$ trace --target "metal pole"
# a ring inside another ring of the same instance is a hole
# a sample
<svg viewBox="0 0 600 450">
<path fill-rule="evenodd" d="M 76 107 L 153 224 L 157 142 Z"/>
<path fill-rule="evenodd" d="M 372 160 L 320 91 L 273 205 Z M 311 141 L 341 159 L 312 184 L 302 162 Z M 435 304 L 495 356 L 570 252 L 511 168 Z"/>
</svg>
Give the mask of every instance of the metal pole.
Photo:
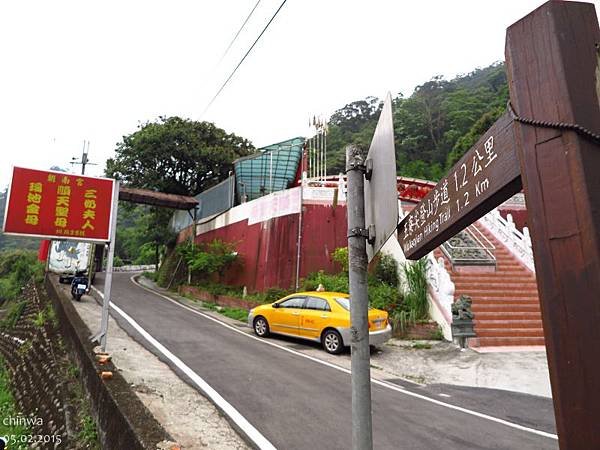
<svg viewBox="0 0 600 450">
<path fill-rule="evenodd" d="M 372 437 L 371 389 L 370 382 L 370 355 L 368 325 L 367 259 L 366 246 L 364 187 L 365 154 L 359 146 L 349 145 L 346 149 L 348 233 L 349 273 L 351 332 L 351 370 L 352 392 L 352 449 L 357 450 L 369 450 L 373 448 Z"/>
<path fill-rule="evenodd" d="M 113 194 L 113 210 L 111 220 L 111 233 L 107 263 L 102 312 L 101 330 L 99 334 L 100 344 L 103 351 L 106 350 L 107 335 L 108 325 L 109 309 L 111 294 L 113 268 L 114 254 L 116 239 L 117 216 L 118 208 L 119 186 L 119 181 L 115 179 Z"/>
<path fill-rule="evenodd" d="M 301 252 L 302 237 L 303 215 L 303 195 L 305 179 L 305 173 L 302 169 L 301 175 L 300 194 L 300 208 L 298 218 L 297 248 L 296 263 L 295 292 L 298 292 L 300 283 L 300 274 Z M 303 170 L 304 162 L 304 152 L 303 152 L 301 164 Z"/>
</svg>

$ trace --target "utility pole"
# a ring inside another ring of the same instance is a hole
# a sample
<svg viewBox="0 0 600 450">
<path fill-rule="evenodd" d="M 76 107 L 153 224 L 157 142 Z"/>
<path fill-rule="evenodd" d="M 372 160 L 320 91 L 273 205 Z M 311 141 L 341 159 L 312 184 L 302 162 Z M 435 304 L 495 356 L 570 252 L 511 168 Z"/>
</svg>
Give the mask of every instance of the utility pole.
<svg viewBox="0 0 600 450">
<path fill-rule="evenodd" d="M 365 224 L 364 179 L 366 169 L 365 160 L 365 154 L 360 147 L 349 144 L 346 149 L 347 197 L 348 231 L 349 273 L 351 329 L 351 373 L 352 395 L 352 450 L 368 450 L 373 449 L 370 372 L 370 355 L 368 321 L 367 263 L 367 255 L 366 246 L 368 234 Z"/>
<path fill-rule="evenodd" d="M 89 151 L 90 141 L 84 140 L 83 145 L 81 160 L 78 162 L 74 156 L 69 164 L 76 165 L 80 164 L 82 166 L 81 175 L 85 175 L 85 169 L 87 164 L 93 165 L 97 165 L 94 163 L 90 163 L 88 156 Z M 90 287 L 92 282 L 92 274 L 95 270 L 95 262 L 96 244 L 89 244 L 88 267 L 88 287 Z"/>
<path fill-rule="evenodd" d="M 70 163 L 70 164 L 75 165 L 81 165 L 82 167 L 81 174 L 84 175 L 85 171 L 86 165 L 97 165 L 97 164 L 89 162 L 88 154 L 89 152 L 90 141 L 88 141 L 84 140 L 82 153 L 81 160 L 78 161 L 75 156 Z"/>
</svg>

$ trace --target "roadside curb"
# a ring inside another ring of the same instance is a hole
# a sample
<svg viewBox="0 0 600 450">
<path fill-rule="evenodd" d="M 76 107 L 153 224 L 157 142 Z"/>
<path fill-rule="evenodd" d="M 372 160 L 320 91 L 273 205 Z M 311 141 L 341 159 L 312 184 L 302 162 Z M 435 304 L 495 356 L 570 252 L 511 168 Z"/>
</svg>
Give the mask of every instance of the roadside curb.
<svg viewBox="0 0 600 450">
<path fill-rule="evenodd" d="M 46 289 L 54 304 L 63 334 L 68 341 L 82 373 L 82 380 L 89 397 L 99 430 L 99 435 L 103 448 L 152 449 L 159 443 L 173 441 L 171 437 L 140 400 L 127 382 L 110 361 L 101 366 L 96 362 L 93 350 L 94 346 L 89 339 L 91 332 L 55 279 L 47 276 Z M 101 379 L 98 371 L 112 371 L 112 377 L 109 381 Z"/>
</svg>

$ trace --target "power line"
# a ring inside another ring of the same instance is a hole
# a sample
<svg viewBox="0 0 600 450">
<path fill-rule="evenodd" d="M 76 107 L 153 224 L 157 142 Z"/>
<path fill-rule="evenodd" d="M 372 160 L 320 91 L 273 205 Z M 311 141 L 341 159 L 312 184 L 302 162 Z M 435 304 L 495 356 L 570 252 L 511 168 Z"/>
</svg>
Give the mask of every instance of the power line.
<svg viewBox="0 0 600 450">
<path fill-rule="evenodd" d="M 249 20 L 260 3 L 261 0 L 258 0 L 241 26 L 229 44 L 218 63 L 219 64 L 221 63 L 229 51 L 241 32 Z"/>
<path fill-rule="evenodd" d="M 252 45 L 245 54 L 236 66 L 232 72 L 222 85 L 203 111 L 200 117 L 204 116 L 204 115 L 220 94 L 249 54 L 265 32 L 277 15 L 287 1 L 288 0 L 283 0 L 283 1 L 261 32 Z"/>
</svg>

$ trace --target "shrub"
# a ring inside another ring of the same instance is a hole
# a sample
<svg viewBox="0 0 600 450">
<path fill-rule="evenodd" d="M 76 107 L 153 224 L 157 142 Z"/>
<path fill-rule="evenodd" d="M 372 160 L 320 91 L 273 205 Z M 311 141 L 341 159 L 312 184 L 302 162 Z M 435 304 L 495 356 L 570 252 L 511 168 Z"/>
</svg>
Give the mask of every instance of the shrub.
<svg viewBox="0 0 600 450">
<path fill-rule="evenodd" d="M 406 282 L 404 298 L 408 310 L 412 311 L 414 315 L 414 320 L 419 320 L 428 318 L 427 282 L 426 275 L 427 261 L 425 257 L 411 264 L 405 263 L 403 267 Z"/>
<path fill-rule="evenodd" d="M 320 272 L 311 273 L 307 278 L 303 280 L 302 286 L 304 291 L 315 291 L 318 287 L 321 283 L 327 291 L 346 293 L 349 293 L 349 284 L 348 275 L 345 273 L 335 274 L 337 275 L 327 274 L 323 271 L 318 271 Z"/>
<path fill-rule="evenodd" d="M 376 283 L 371 283 L 368 288 L 369 302 L 373 308 L 385 310 L 390 314 L 402 306 L 402 296 L 398 288 L 385 283 L 378 282 Z"/>
<path fill-rule="evenodd" d="M 380 281 L 394 287 L 399 287 L 398 265 L 396 260 L 390 254 L 382 253 L 375 268 L 375 277 Z"/>
<path fill-rule="evenodd" d="M 264 292 L 264 301 L 268 302 L 272 302 L 284 297 L 292 293 L 288 290 L 276 287 L 271 287 Z"/>
<path fill-rule="evenodd" d="M 347 273 L 349 269 L 348 248 L 346 247 L 340 247 L 336 248 L 332 255 L 333 261 L 341 265 L 343 271 Z"/>
<path fill-rule="evenodd" d="M 0 302 L 3 300 L 9 300 L 17 298 L 25 284 L 33 278 L 38 282 L 43 280 L 44 266 L 37 259 L 36 253 L 32 251 L 14 250 L 0 253 Z"/>
<path fill-rule="evenodd" d="M 203 243 L 193 245 L 190 243 L 183 244 L 177 247 L 177 253 L 182 256 L 188 267 L 192 272 L 198 273 L 204 277 L 214 273 L 221 275 L 235 262 L 239 260 L 234 244 L 216 239 L 207 244 Z"/>
</svg>

